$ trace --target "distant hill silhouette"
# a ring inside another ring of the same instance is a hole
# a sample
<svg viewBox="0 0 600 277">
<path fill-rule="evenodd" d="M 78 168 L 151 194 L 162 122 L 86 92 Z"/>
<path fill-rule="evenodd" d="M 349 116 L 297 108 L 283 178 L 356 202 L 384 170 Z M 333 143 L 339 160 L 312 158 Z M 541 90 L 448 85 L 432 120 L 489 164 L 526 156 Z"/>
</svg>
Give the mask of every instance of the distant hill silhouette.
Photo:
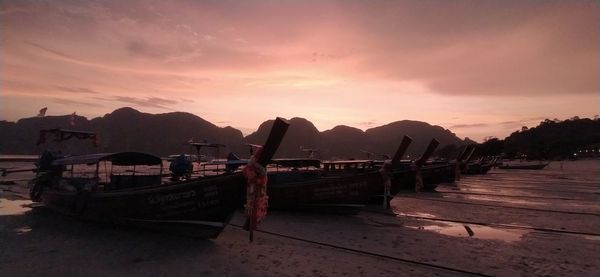
<svg viewBox="0 0 600 277">
<path fill-rule="evenodd" d="M 365 148 L 369 144 L 369 140 L 366 134 L 362 130 L 344 125 L 340 125 L 328 130 L 322 132 L 320 136 L 321 141 L 319 148 L 323 149 L 322 155 L 327 157 L 342 158 L 354 157 L 357 158 L 363 158 L 367 155 L 359 150 L 368 150 L 360 148 Z"/>
<path fill-rule="evenodd" d="M 80 116 L 74 116 L 74 126 L 70 126 L 72 115 L 24 118 L 15 122 L 0 121 L 0 131 L 3 135 L 0 145 L 0 154 L 38 154 L 45 148 L 35 146 L 40 129 L 55 128 L 77 129 L 98 132 L 101 147 L 93 148 L 90 142 L 71 142 L 63 143 L 63 149 L 71 153 L 109 152 L 120 151 L 142 151 L 164 156 L 171 154 L 192 152 L 186 142 L 191 139 L 226 144 L 229 148 L 221 150 L 220 157 L 224 157 L 230 150 L 242 157 L 248 157 L 247 143 L 260 144 L 264 142 L 273 123 L 273 119 L 266 121 L 259 126 L 257 131 L 244 138 L 240 130 L 230 127 L 219 127 L 193 114 L 180 112 L 157 114 L 143 113 L 131 108 L 121 108 L 102 116 L 90 120 Z M 333 129 L 321 132 L 308 120 L 296 117 L 289 120 L 291 125 L 276 156 L 281 157 L 306 157 L 307 153 L 301 149 L 318 149 L 317 158 L 351 158 L 362 159 L 368 157 L 362 150 L 375 153 L 392 155 L 404 135 L 410 135 L 414 140 L 407 153 L 413 157 L 421 153 L 431 138 L 437 138 L 441 143 L 440 147 L 453 144 L 458 145 L 464 142 L 447 129 L 422 122 L 403 120 L 363 131 L 356 128 L 345 126 L 337 126 Z M 214 155 L 210 150 L 205 154 Z"/>
<path fill-rule="evenodd" d="M 74 126 L 70 125 L 72 115 L 37 117 L 22 119 L 14 123 L 4 121 L 0 123 L 0 133 L 5 134 L 0 142 L 0 153 L 7 154 L 37 154 L 44 148 L 35 146 L 39 134 L 39 130 L 49 128 L 61 128 L 93 131 L 98 133 L 101 145 L 97 148 L 90 147 L 91 143 L 71 141 L 63 143 L 68 152 L 77 153 L 127 151 L 141 151 L 161 155 L 180 153 L 190 153 L 191 149 L 187 144 L 187 140 L 218 142 L 230 146 L 232 150 L 239 152 L 244 151 L 243 138 L 241 131 L 230 127 L 221 128 L 193 114 L 178 112 L 159 114 L 142 113 L 132 108 L 121 108 L 103 116 L 88 120 L 84 117 L 75 116 Z M 224 149 L 221 154 L 223 158 L 229 149 Z M 213 155 L 214 152 L 208 151 L 207 154 Z"/>
<path fill-rule="evenodd" d="M 296 117 L 289 120 L 290 125 L 284 138 L 276 154 L 277 157 L 304 157 L 305 153 L 302 152 L 301 147 L 306 148 L 318 148 L 319 142 L 319 135 L 320 133 L 316 127 L 309 121 L 303 118 Z M 245 137 L 246 143 L 260 144 L 265 141 L 273 124 L 274 120 L 269 120 L 262 123 L 259 127 L 257 131 Z"/>
<path fill-rule="evenodd" d="M 450 131 L 439 126 L 433 126 L 427 123 L 418 121 L 403 120 L 390 123 L 382 126 L 369 129 L 365 131 L 370 140 L 370 145 L 367 146 L 368 149 L 373 149 L 375 153 L 382 153 L 393 154 L 404 135 L 408 135 L 413 139 L 412 143 L 406 153 L 412 158 L 422 154 L 432 138 L 437 139 L 440 143 L 438 149 L 450 145 L 459 145 L 464 142 Z"/>
<path fill-rule="evenodd" d="M 277 155 L 289 157 L 303 157 L 307 155 L 301 151 L 302 147 L 319 149 L 322 158 L 351 158 L 362 159 L 367 158 L 367 154 L 360 151 L 364 150 L 377 154 L 384 154 L 393 155 L 404 135 L 413 137 L 413 143 L 408 149 L 407 154 L 413 157 L 422 153 L 431 139 L 435 138 L 439 140 L 442 147 L 449 144 L 462 144 L 462 140 L 448 130 L 422 122 L 405 120 L 395 122 L 382 126 L 369 129 L 364 132 L 358 129 L 346 126 L 337 126 L 330 130 L 319 132 L 310 121 L 300 118 L 291 118 L 290 127 Z M 259 143 L 265 139 L 274 121 L 270 120 L 260 125 L 259 129 L 245 138 L 248 143 Z"/>
</svg>

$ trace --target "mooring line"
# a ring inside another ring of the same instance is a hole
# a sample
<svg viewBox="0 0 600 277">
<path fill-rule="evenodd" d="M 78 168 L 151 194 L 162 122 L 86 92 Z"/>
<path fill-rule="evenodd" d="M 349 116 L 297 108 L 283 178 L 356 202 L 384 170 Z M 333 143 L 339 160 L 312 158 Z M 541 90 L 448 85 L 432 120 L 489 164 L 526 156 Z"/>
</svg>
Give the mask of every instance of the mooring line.
<svg viewBox="0 0 600 277">
<path fill-rule="evenodd" d="M 521 195 L 509 195 L 503 194 L 481 193 L 476 192 L 456 191 L 449 191 L 443 190 L 445 191 L 437 191 L 440 193 L 447 194 L 459 194 L 472 195 L 493 196 L 505 197 L 520 198 L 527 198 L 542 199 L 561 200 L 565 200 L 586 201 L 593 201 L 595 202 L 597 200 L 589 199 L 578 199 L 574 198 L 554 197 L 533 196 Z"/>
<path fill-rule="evenodd" d="M 434 201 L 451 203 L 467 205 L 485 206 L 490 207 L 494 207 L 514 209 L 545 212 L 562 213 L 568 214 L 585 215 L 596 216 L 600 216 L 600 214 L 596 213 L 580 212 L 566 211 L 556 210 L 538 209 L 534 208 L 518 207 L 514 207 L 502 205 L 498 205 L 479 203 L 473 203 L 458 201 L 454 201 L 442 199 L 437 199 L 425 197 L 420 197 L 408 196 L 399 194 L 394 197 L 410 198 L 429 201 Z"/>
<path fill-rule="evenodd" d="M 258 232 L 275 236 L 303 242 L 332 248 L 360 254 L 393 260 L 406 263 L 449 271 L 465 274 L 470 274 L 470 275 L 491 277 L 493 275 L 489 275 L 481 273 L 439 265 L 423 262 L 406 259 L 387 255 L 370 252 L 362 250 L 345 247 L 327 243 L 315 241 L 298 237 L 296 237 L 279 233 L 262 230 L 255 230 Z M 236 227 L 243 230 L 243 226 L 235 224 L 230 223 L 229 225 Z"/>
<path fill-rule="evenodd" d="M 391 212 L 385 212 L 370 210 L 362 210 L 365 212 L 389 216 L 407 218 L 423 220 L 435 221 L 456 223 L 478 225 L 483 226 L 504 228 L 511 229 L 521 229 L 539 231 L 549 233 L 562 233 L 576 235 L 596 236 L 600 236 L 600 233 L 593 233 L 574 231 L 564 230 L 558 229 L 527 226 L 511 224 L 495 223 L 488 223 L 472 221 L 450 219 L 433 217 L 419 216 L 410 215 L 404 214 L 395 214 Z"/>
<path fill-rule="evenodd" d="M 584 194 L 588 194 L 593 193 L 595 193 L 589 190 L 583 191 L 585 190 L 562 190 L 542 189 L 533 187 L 511 186 L 497 185 L 493 185 L 493 188 L 497 188 L 504 189 L 502 188 L 513 189 L 529 190 L 538 191 L 554 192 L 561 193 Z M 465 187 L 475 187 L 479 188 L 484 187 L 484 188 L 488 188 L 491 186 L 485 185 L 478 186 L 477 184 L 461 183 L 460 186 Z"/>
</svg>

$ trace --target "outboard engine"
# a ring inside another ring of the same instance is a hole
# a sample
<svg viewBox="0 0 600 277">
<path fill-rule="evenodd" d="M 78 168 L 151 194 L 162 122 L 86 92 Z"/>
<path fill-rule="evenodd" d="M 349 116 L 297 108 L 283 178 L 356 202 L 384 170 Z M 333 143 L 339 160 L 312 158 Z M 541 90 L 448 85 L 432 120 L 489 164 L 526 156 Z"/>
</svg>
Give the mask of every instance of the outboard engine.
<svg viewBox="0 0 600 277">
<path fill-rule="evenodd" d="M 63 172 L 65 169 L 65 165 L 52 165 L 53 161 L 64 157 L 48 150 L 45 150 L 36 164 L 37 168 L 37 172 L 36 176 L 32 181 L 29 192 L 31 200 L 35 202 L 40 202 L 44 187 L 52 186 L 57 184 L 61 177 Z"/>
<path fill-rule="evenodd" d="M 52 163 L 55 160 L 59 159 L 64 158 L 64 157 L 54 152 L 47 150 L 45 150 L 40 157 L 36 165 L 38 168 L 38 172 L 59 171 L 60 171 L 64 170 L 64 166 L 53 166 Z"/>
<path fill-rule="evenodd" d="M 227 157 L 226 168 L 226 172 L 230 173 L 235 171 L 242 165 L 248 164 L 247 163 L 247 161 L 242 161 L 238 156 L 231 152 L 230 152 Z"/>
<path fill-rule="evenodd" d="M 181 180 L 179 179 L 185 178 L 189 179 L 190 178 L 193 171 L 193 164 L 190 158 L 183 154 L 181 154 L 170 163 L 169 169 L 171 173 L 172 179 L 177 180 Z"/>
</svg>

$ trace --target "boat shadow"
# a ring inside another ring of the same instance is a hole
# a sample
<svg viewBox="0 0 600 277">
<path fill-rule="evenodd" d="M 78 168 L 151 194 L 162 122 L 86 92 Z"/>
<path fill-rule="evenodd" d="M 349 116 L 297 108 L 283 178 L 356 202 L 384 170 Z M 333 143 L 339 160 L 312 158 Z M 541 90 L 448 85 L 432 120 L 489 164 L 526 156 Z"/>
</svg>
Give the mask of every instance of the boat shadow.
<svg viewBox="0 0 600 277">
<path fill-rule="evenodd" d="M 213 241 L 179 236 L 139 229 L 134 227 L 106 224 L 84 221 L 71 217 L 56 213 L 42 205 L 25 200 L 10 200 L 0 197 L 0 239 L 3 243 L 2 249 L 7 253 L 17 253 L 22 252 L 27 248 L 46 253 L 67 251 L 80 252 L 85 255 L 92 255 L 96 257 L 110 257 L 121 256 L 127 259 L 132 263 L 137 263 L 158 257 L 163 261 L 174 259 L 180 259 L 186 256 L 194 257 L 200 252 L 211 251 L 219 246 Z"/>
</svg>

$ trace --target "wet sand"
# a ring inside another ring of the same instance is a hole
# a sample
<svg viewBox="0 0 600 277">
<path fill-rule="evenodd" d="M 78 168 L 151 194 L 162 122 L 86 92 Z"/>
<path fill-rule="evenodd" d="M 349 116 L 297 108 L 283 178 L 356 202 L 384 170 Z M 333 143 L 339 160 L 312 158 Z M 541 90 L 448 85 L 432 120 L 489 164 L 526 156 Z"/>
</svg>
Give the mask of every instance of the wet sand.
<svg viewBox="0 0 600 277">
<path fill-rule="evenodd" d="M 59 215 L 26 199 L 26 182 L 18 181 L 13 185 L 0 185 L 0 276 L 242 276 L 462 276 L 467 275 L 524 276 L 600 276 L 600 163 L 596 161 L 566 162 L 561 170 L 558 162 L 541 171 L 509 170 L 494 169 L 486 175 L 466 176 L 458 183 L 440 185 L 435 192 L 401 193 L 392 202 L 393 212 L 371 207 L 356 216 L 345 216 L 293 213 L 271 211 L 257 232 L 253 243 L 248 242 L 247 233 L 239 227 L 243 221 L 241 213 L 236 214 L 230 225 L 216 240 L 200 240 L 86 222 Z"/>
</svg>

